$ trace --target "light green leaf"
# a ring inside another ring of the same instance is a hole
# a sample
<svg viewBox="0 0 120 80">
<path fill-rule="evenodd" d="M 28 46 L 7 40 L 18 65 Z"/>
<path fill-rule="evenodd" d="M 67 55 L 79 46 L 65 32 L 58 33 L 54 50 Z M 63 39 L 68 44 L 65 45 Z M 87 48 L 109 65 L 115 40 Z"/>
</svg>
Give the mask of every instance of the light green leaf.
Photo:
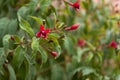
<svg viewBox="0 0 120 80">
<path fill-rule="evenodd" d="M 21 18 L 19 14 L 18 15 L 19 25 L 21 29 L 25 31 L 32 37 L 35 35 L 33 30 L 28 22 L 22 18 Z"/>
<path fill-rule="evenodd" d="M 43 24 L 41 19 L 37 17 L 33 16 L 29 16 L 40 24 L 42 25 Z"/>
<path fill-rule="evenodd" d="M 3 38 L 3 45 L 5 52 L 7 52 L 9 48 L 9 43 L 10 35 L 5 35 Z"/>
<path fill-rule="evenodd" d="M 39 48 L 39 43 L 37 38 L 33 37 L 31 47 L 34 51 L 37 51 Z"/>
<path fill-rule="evenodd" d="M 64 39 L 64 45 L 68 53 L 69 54 L 73 55 L 75 52 L 73 47 L 73 43 L 70 37 L 66 36 Z"/>
<path fill-rule="evenodd" d="M 87 40 L 86 43 L 89 47 L 91 50 L 95 51 L 96 48 L 89 42 Z"/>
<path fill-rule="evenodd" d="M 40 46 L 39 45 L 39 50 L 38 51 L 40 52 L 42 59 L 42 61 L 44 64 L 47 60 L 47 54 L 45 50 Z"/>
<path fill-rule="evenodd" d="M 77 61 L 80 62 L 81 60 L 82 55 L 86 52 L 90 50 L 89 48 L 81 49 L 79 46 L 77 49 Z"/>
<path fill-rule="evenodd" d="M 16 76 L 14 70 L 10 64 L 8 64 L 7 67 L 8 67 L 9 75 L 10 75 L 9 78 L 11 80 L 16 80 Z"/>
<path fill-rule="evenodd" d="M 56 39 L 57 37 L 57 39 L 61 36 L 56 33 L 51 33 L 47 35 L 49 36 L 48 37 L 51 39 Z"/>
<path fill-rule="evenodd" d="M 25 61 L 26 73 L 27 73 L 25 79 L 26 80 L 34 80 L 35 73 L 36 69 L 35 71 L 35 66 L 34 66 L 32 61 L 29 55 L 27 54 L 25 54 Z"/>
<path fill-rule="evenodd" d="M 91 60 L 93 57 L 94 56 L 92 52 L 89 52 L 86 58 L 87 63 L 88 62 L 91 61 Z"/>
<path fill-rule="evenodd" d="M 78 67 L 80 68 L 76 68 L 73 72 L 72 71 L 70 75 L 71 77 L 77 72 L 82 71 L 83 76 L 84 76 L 88 75 L 92 73 L 96 75 L 97 77 L 97 74 L 95 70 L 96 69 L 94 69 L 90 67 Z"/>
<path fill-rule="evenodd" d="M 88 75 L 92 73 L 93 73 L 97 72 L 93 69 L 88 67 L 84 67 L 82 70 L 83 76 Z"/>
<path fill-rule="evenodd" d="M 58 28 L 60 28 L 65 24 L 62 22 L 58 24 Z"/>
</svg>

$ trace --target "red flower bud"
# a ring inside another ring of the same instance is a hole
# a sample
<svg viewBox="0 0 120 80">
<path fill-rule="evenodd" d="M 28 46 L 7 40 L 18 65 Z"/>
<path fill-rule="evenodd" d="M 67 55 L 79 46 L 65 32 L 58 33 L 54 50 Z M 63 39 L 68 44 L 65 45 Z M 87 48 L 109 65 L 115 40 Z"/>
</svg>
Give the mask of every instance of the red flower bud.
<svg viewBox="0 0 120 80">
<path fill-rule="evenodd" d="M 58 54 L 57 52 L 53 51 L 51 53 L 52 56 L 56 57 Z"/>
<path fill-rule="evenodd" d="M 67 2 L 69 5 L 76 9 L 79 9 L 80 7 L 80 3 L 79 5 L 80 0 L 77 0 L 77 1 L 73 3 L 71 2 Z"/>
<path fill-rule="evenodd" d="M 14 36 L 12 34 L 11 36 L 11 40 L 14 40 Z"/>
<path fill-rule="evenodd" d="M 85 46 L 85 40 L 81 39 L 78 39 L 78 45 L 82 47 Z"/>
<path fill-rule="evenodd" d="M 79 26 L 78 22 L 77 24 L 73 24 L 72 26 L 65 28 L 65 30 L 69 30 L 68 31 L 77 29 Z"/>
<path fill-rule="evenodd" d="M 108 45 L 108 47 L 117 48 L 118 45 L 117 44 L 113 39 Z"/>
</svg>

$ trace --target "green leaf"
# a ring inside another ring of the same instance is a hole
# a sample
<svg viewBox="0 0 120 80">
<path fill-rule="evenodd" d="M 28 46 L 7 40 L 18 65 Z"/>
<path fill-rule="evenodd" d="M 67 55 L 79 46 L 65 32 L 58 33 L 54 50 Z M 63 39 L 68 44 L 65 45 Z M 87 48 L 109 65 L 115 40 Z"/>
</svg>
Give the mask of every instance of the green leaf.
<svg viewBox="0 0 120 80">
<path fill-rule="evenodd" d="M 11 80 L 16 80 L 16 76 L 14 70 L 10 64 L 8 64 L 7 67 L 8 67 L 9 75 L 10 75 L 9 78 Z"/>
<path fill-rule="evenodd" d="M 88 74 L 94 73 L 97 77 L 97 74 L 95 70 L 96 69 L 94 69 L 90 67 L 81 67 L 77 68 L 73 71 L 72 71 L 70 75 L 71 75 L 71 77 L 77 72 L 83 71 L 82 72 L 83 76 L 90 75 Z"/>
<path fill-rule="evenodd" d="M 40 0 L 40 3 L 43 10 L 44 8 L 49 6 L 51 4 L 51 0 Z M 43 5 L 42 6 L 42 4 L 43 4 Z"/>
<path fill-rule="evenodd" d="M 113 31 L 112 30 L 108 30 L 107 29 L 106 34 L 105 38 L 106 36 L 106 41 L 104 42 L 108 43 L 113 39 L 111 38 L 113 35 Z"/>
<path fill-rule="evenodd" d="M 47 60 L 47 54 L 45 50 L 39 45 L 39 40 L 37 38 L 33 37 L 31 46 L 34 51 L 37 52 L 38 51 L 40 53 L 42 58 L 42 62 L 45 63 Z M 35 52 L 34 54 L 36 54 Z"/>
<path fill-rule="evenodd" d="M 58 58 L 60 56 L 61 52 L 61 46 L 58 44 L 59 45 L 55 44 L 56 47 L 55 48 L 58 54 L 55 58 Z"/>
<path fill-rule="evenodd" d="M 92 73 L 93 73 L 97 72 L 93 69 L 88 67 L 84 67 L 82 70 L 83 76 L 88 75 Z"/>
<path fill-rule="evenodd" d="M 109 16 L 109 18 L 110 20 L 114 20 L 119 21 L 120 19 L 120 14 L 113 14 L 115 15 Z"/>
<path fill-rule="evenodd" d="M 52 69 L 51 73 L 52 71 L 51 80 L 64 80 L 64 79 L 63 75 L 64 77 L 64 72 L 61 66 L 57 65 L 53 65 L 55 66 L 52 66 Z"/>
<path fill-rule="evenodd" d="M 3 43 L 4 51 L 7 52 L 9 48 L 9 43 L 10 35 L 5 35 L 3 38 Z"/>
<path fill-rule="evenodd" d="M 42 61 L 44 64 L 47 60 L 47 54 L 45 50 L 40 46 L 39 45 L 39 50 L 38 51 L 40 52 L 42 59 Z"/>
<path fill-rule="evenodd" d="M 92 52 L 89 52 L 86 58 L 87 63 L 88 62 L 91 61 L 91 60 L 93 57 L 94 56 Z"/>
<path fill-rule="evenodd" d="M 48 35 L 50 39 L 51 40 L 52 40 L 55 45 L 55 48 L 58 54 L 58 56 L 56 58 L 60 56 L 61 52 L 61 47 L 58 40 L 59 36 L 58 34 L 53 33 Z"/>
<path fill-rule="evenodd" d="M 75 52 L 73 47 L 73 43 L 70 37 L 66 36 L 64 39 L 64 45 L 68 53 L 69 54 L 73 55 Z"/>
<path fill-rule="evenodd" d="M 55 19 L 57 19 L 57 15 L 56 10 L 54 6 L 50 5 L 51 9 L 55 14 L 54 15 Z"/>
<path fill-rule="evenodd" d="M 47 35 L 49 36 L 48 37 L 51 39 L 57 39 L 61 36 L 56 33 L 51 33 Z"/>
<path fill-rule="evenodd" d="M 1 70 L 4 63 L 7 58 L 9 49 L 9 45 L 10 35 L 5 35 L 3 38 L 3 48 L 0 48 L 0 70 Z"/>
<path fill-rule="evenodd" d="M 22 18 L 21 18 L 19 14 L 18 15 L 19 25 L 21 29 L 25 31 L 32 37 L 35 35 L 34 32 L 29 23 Z"/>
<path fill-rule="evenodd" d="M 14 34 L 14 38 L 15 42 L 19 43 L 21 41 L 19 36 L 15 35 Z"/>
<path fill-rule="evenodd" d="M 18 46 L 15 50 L 13 57 L 13 62 L 15 69 L 19 69 L 23 62 L 25 58 L 24 56 L 25 54 L 25 49 L 24 49 L 20 46 Z"/>
<path fill-rule="evenodd" d="M 34 80 L 35 74 L 35 66 L 34 66 L 30 56 L 27 54 L 25 54 L 25 62 L 26 74 L 25 80 Z"/>
<path fill-rule="evenodd" d="M 103 52 L 97 52 L 97 54 L 96 54 L 99 60 L 99 64 L 102 65 L 103 59 Z"/>
<path fill-rule="evenodd" d="M 77 54 L 76 58 L 77 56 L 77 61 L 80 62 L 81 62 L 82 55 L 86 52 L 90 50 L 89 48 L 81 49 L 79 46 L 77 49 Z"/>
<path fill-rule="evenodd" d="M 5 59 L 4 49 L 2 48 L 0 48 L 0 69 L 1 69 L 4 62 L 6 58 Z"/>
<path fill-rule="evenodd" d="M 96 48 L 89 42 L 87 40 L 86 43 L 89 47 L 91 50 L 95 51 Z"/>
<path fill-rule="evenodd" d="M 60 28 L 63 27 L 64 23 L 62 22 L 57 24 L 59 25 L 56 27 Z"/>
<path fill-rule="evenodd" d="M 18 24 L 17 19 L 10 19 L 10 21 L 8 25 L 8 33 L 11 34 L 15 34 L 17 30 Z"/>
<path fill-rule="evenodd" d="M 39 43 L 37 38 L 33 37 L 31 47 L 34 51 L 37 51 L 39 48 Z"/>
<path fill-rule="evenodd" d="M 37 17 L 33 16 L 29 16 L 40 24 L 42 25 L 43 24 L 41 19 Z"/>
</svg>

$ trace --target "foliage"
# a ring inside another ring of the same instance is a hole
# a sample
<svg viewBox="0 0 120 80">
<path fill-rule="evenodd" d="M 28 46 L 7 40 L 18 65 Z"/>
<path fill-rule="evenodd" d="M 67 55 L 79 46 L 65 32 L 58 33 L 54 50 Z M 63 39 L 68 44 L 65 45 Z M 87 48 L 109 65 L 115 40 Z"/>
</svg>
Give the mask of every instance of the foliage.
<svg viewBox="0 0 120 80">
<path fill-rule="evenodd" d="M 104 0 L 101 4 L 97 5 L 91 0 L 80 1 L 80 9 L 76 9 L 68 4 L 65 0 L 57 0 L 58 4 L 52 4 L 55 0 L 17 0 L 19 1 L 13 0 L 0 0 L 0 39 L 0 80 L 119 80 L 120 78 L 120 68 L 119 70 L 120 64 L 120 33 L 119 24 L 117 24 L 120 19 L 120 15 L 116 14 L 112 15 L 109 9 L 109 6 L 104 4 Z M 38 29 L 40 25 L 44 25 L 45 30 Z M 50 32 L 46 33 L 44 31 L 50 28 Z M 39 31 L 40 33 L 40 37 L 37 37 L 36 34 Z M 42 37 L 45 34 L 46 38 Z M 76 0 L 70 0 L 73 2 Z M 60 5 L 59 3 L 63 4 L 65 5 Z"/>
</svg>

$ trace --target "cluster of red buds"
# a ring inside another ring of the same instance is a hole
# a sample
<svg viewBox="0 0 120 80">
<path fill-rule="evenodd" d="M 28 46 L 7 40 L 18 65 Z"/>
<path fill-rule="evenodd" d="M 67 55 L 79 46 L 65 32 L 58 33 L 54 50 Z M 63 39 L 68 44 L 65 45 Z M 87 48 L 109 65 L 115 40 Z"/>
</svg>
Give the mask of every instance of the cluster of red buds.
<svg viewBox="0 0 120 80">
<path fill-rule="evenodd" d="M 49 36 L 47 34 L 51 32 L 51 30 L 49 28 L 45 29 L 44 25 L 40 25 L 40 30 L 36 33 L 36 37 L 41 38 L 47 39 L 46 38 Z M 69 27 L 66 27 L 65 30 L 69 31 L 77 29 L 79 26 L 78 22 L 77 24 L 74 24 Z M 50 52 L 50 54 L 55 57 L 56 57 L 58 53 L 54 51 Z"/>
</svg>

